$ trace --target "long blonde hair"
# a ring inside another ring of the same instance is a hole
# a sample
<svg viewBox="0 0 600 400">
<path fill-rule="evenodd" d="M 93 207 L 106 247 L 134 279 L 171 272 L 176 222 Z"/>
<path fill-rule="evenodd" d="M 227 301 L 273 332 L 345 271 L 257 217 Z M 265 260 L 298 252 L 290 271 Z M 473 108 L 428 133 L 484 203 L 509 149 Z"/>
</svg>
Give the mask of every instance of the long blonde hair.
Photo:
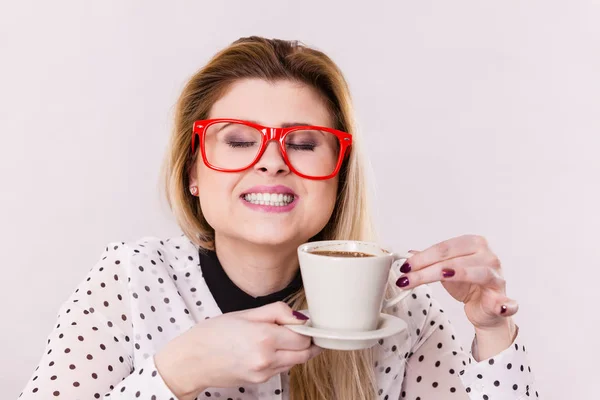
<svg viewBox="0 0 600 400">
<path fill-rule="evenodd" d="M 337 203 L 330 221 L 314 239 L 327 240 L 343 239 L 360 240 L 373 240 L 373 233 L 367 201 L 367 190 L 364 165 L 360 153 L 360 141 L 357 136 L 348 86 L 341 72 L 334 62 L 325 54 L 295 41 L 262 38 L 253 36 L 239 39 L 215 55 L 208 64 L 193 75 L 184 88 L 176 106 L 174 126 L 164 167 L 167 200 L 183 232 L 200 247 L 214 250 L 214 232 L 203 216 L 199 201 L 189 193 L 189 170 L 196 159 L 190 149 L 192 125 L 195 120 L 207 118 L 212 106 L 225 92 L 230 84 L 239 79 L 257 78 L 269 81 L 288 80 L 305 84 L 317 90 L 326 102 L 337 129 L 351 133 L 353 137 L 353 145 L 349 157 L 340 171 Z M 296 366 L 290 372 L 290 398 L 294 400 L 371 400 L 376 398 L 372 350 L 350 351 L 325 351 L 305 364 Z M 293 309 L 307 308 L 304 291 L 301 290 L 288 300 Z"/>
</svg>

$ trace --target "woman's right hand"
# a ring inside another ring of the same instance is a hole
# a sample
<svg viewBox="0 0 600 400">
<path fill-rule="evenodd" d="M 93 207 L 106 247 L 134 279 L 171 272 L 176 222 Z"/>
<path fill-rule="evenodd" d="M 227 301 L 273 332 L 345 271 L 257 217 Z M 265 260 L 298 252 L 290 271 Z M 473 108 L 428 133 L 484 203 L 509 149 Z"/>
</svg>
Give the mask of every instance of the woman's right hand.
<svg viewBox="0 0 600 400">
<path fill-rule="evenodd" d="M 247 383 L 262 383 L 279 373 L 287 371 L 297 364 L 302 364 L 320 353 L 322 349 L 311 344 L 311 338 L 294 332 L 281 325 L 286 324 L 302 324 L 306 321 L 296 317 L 290 307 L 281 301 L 250 310 L 229 313 L 203 321 L 170 342 L 155 355 L 155 364 L 165 383 L 180 400 L 194 399 L 199 393 L 209 387 L 230 387 L 241 386 Z"/>
</svg>

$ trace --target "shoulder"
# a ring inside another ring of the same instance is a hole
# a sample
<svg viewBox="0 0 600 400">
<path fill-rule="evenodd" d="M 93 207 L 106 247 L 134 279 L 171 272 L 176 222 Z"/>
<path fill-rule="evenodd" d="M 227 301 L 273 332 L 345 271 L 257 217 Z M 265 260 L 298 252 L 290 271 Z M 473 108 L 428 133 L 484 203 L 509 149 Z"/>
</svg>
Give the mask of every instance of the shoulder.
<svg viewBox="0 0 600 400">
<path fill-rule="evenodd" d="M 417 326 L 422 326 L 425 320 L 432 310 L 435 304 L 435 301 L 432 297 L 432 291 L 429 285 L 424 285 L 414 288 L 402 301 L 384 311 L 390 314 L 401 318 L 410 324 Z M 401 289 L 397 288 L 391 288 L 391 296 L 397 295 Z"/>
<path fill-rule="evenodd" d="M 198 247 L 188 238 L 184 235 L 167 238 L 166 239 L 148 236 L 133 241 L 125 242 L 109 242 L 105 247 L 100 260 L 95 268 L 101 272 L 106 269 L 112 270 L 115 272 L 128 273 L 133 268 L 137 268 L 138 263 L 150 263 L 155 265 L 159 264 L 166 265 L 175 270 L 187 268 L 191 264 L 198 265 Z"/>
<path fill-rule="evenodd" d="M 445 329 L 449 328 L 449 322 L 439 302 L 433 297 L 430 285 L 423 285 L 413 289 L 412 293 L 395 306 L 391 307 L 385 311 L 390 314 L 398 317 L 402 319 L 407 323 L 409 334 L 414 345 L 425 340 L 437 329 Z"/>
</svg>

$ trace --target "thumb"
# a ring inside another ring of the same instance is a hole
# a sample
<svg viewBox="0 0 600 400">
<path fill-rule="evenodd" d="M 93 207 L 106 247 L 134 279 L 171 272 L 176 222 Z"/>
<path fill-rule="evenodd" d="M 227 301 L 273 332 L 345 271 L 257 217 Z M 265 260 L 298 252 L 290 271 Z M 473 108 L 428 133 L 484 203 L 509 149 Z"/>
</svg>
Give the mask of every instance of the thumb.
<svg viewBox="0 0 600 400">
<path fill-rule="evenodd" d="M 285 303 L 280 301 L 247 311 L 244 315 L 248 320 L 258 322 L 274 323 L 279 325 L 294 324 L 302 324 L 309 318 L 302 313 L 293 310 Z"/>
</svg>

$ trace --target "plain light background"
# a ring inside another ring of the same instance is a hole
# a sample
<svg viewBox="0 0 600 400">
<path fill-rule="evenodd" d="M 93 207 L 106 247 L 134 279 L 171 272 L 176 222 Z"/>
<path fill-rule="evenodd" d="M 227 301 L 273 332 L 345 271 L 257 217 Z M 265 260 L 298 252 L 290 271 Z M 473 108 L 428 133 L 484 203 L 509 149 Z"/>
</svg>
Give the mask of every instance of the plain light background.
<svg viewBox="0 0 600 400">
<path fill-rule="evenodd" d="M 590 1 L 475 1 L 363 2 L 331 1 L 273 2 L 127 1 L 12 1 L 0 3 L 0 312 L 0 397 L 16 399 L 40 359 L 59 307 L 99 257 L 105 244 L 149 235 L 164 237 L 179 233 L 159 192 L 159 171 L 170 128 L 174 103 L 186 80 L 216 52 L 239 37 L 253 35 L 299 40 L 326 52 L 339 64 L 349 81 L 372 169 L 375 208 L 382 239 L 400 249 L 420 249 L 457 235 L 471 232 L 485 236 L 503 262 L 509 293 L 522 306 L 516 318 L 528 348 L 542 399 L 580 399 L 592 397 L 599 369 L 598 306 L 600 206 L 600 4 Z M 473 332 L 459 304 L 433 285 L 466 347 L 470 344 Z"/>
</svg>

